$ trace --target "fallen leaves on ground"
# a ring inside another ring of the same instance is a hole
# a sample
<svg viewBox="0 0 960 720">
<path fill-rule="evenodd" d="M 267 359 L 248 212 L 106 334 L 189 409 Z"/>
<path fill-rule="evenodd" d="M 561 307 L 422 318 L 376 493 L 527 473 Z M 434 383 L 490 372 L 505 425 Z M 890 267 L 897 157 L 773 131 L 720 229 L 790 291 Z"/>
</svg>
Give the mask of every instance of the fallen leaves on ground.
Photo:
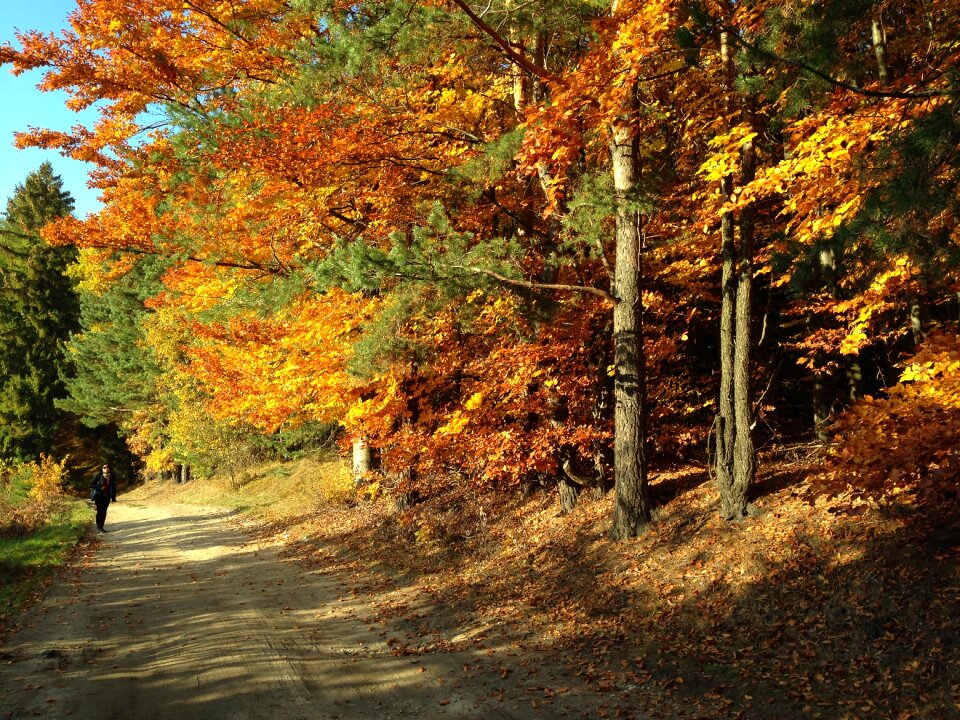
<svg viewBox="0 0 960 720">
<path fill-rule="evenodd" d="M 914 504 L 904 497 L 866 501 L 850 497 L 812 498 L 810 482 L 818 472 L 815 461 L 778 467 L 768 461 L 757 488 L 757 514 L 735 525 L 718 519 L 716 493 L 700 469 L 685 468 L 658 475 L 653 486 L 660 505 L 655 521 L 641 538 L 615 544 L 606 538 L 610 498 L 584 500 L 572 516 L 560 515 L 557 498 L 547 491 L 507 500 L 472 495 L 462 488 L 401 513 L 387 501 L 281 517 L 258 529 L 262 539 L 284 540 L 284 554 L 315 570 L 347 574 L 344 596 L 369 602 L 368 624 L 402 629 L 383 639 L 397 656 L 478 649 L 487 673 L 499 674 L 504 686 L 491 689 L 491 698 L 518 691 L 529 697 L 531 710 L 554 716 L 578 710 L 602 717 L 944 718 L 960 714 L 960 623 L 957 561 L 960 557 L 960 527 L 957 507 Z M 418 541 L 414 529 L 428 516 L 436 533 L 430 542 Z M 571 700 L 566 710 L 544 705 L 560 696 Z M 568 670 L 567 676 L 548 675 L 558 659 Z M 463 666 L 467 677 L 480 667 Z"/>
</svg>

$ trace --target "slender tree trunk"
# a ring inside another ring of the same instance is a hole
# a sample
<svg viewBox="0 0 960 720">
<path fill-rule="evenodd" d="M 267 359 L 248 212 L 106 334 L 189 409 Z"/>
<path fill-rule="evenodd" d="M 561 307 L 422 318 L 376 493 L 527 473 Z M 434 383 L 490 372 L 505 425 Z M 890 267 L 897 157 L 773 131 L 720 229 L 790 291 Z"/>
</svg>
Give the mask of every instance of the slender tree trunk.
<svg viewBox="0 0 960 720">
<path fill-rule="evenodd" d="M 919 346 L 925 338 L 926 334 L 923 327 L 922 310 L 920 301 L 915 298 L 910 301 L 909 310 L 911 333 L 915 346 Z"/>
<path fill-rule="evenodd" d="M 519 116 L 522 120 L 522 114 L 528 103 L 528 93 L 529 79 L 527 74 L 520 68 L 516 66 L 511 66 L 513 90 L 514 107 Z M 511 30 L 510 36 L 513 41 L 514 34 Z"/>
<path fill-rule="evenodd" d="M 878 12 L 871 17 L 871 30 L 873 46 L 877 64 L 879 81 L 882 87 L 888 85 L 890 81 L 890 76 L 887 58 L 887 46 L 885 30 Z"/>
<path fill-rule="evenodd" d="M 735 424 L 733 394 L 734 360 L 734 312 L 737 290 L 735 270 L 736 255 L 733 218 L 728 212 L 721 217 L 721 254 L 722 264 L 721 287 L 721 305 L 719 343 L 720 359 L 720 383 L 719 412 L 715 428 L 716 442 L 715 473 L 722 497 L 725 489 L 733 485 L 733 452 L 735 433 Z M 729 176 L 721 180 L 721 192 L 725 203 L 731 197 L 733 181 Z"/>
<path fill-rule="evenodd" d="M 813 420 L 816 439 L 820 442 L 828 442 L 829 436 L 826 427 L 829 420 L 832 406 L 833 396 L 832 388 L 833 386 L 831 373 L 815 369 L 812 373 L 812 390 Z"/>
<path fill-rule="evenodd" d="M 614 362 L 615 368 L 614 403 L 615 439 L 614 443 L 615 499 L 611 535 L 615 540 L 637 535 L 651 519 L 652 507 L 647 481 L 645 373 L 643 347 L 641 294 L 639 290 L 640 234 L 637 214 L 629 208 L 628 195 L 635 185 L 638 141 L 630 113 L 626 112 L 611 130 L 610 147 L 616 206 L 616 265 L 614 273 Z M 488 27 L 459 0 L 454 1 L 470 16 L 475 25 L 495 38 L 508 55 L 507 43 Z M 536 62 L 543 62 L 547 37 L 538 38 Z M 524 95 L 515 84 L 515 102 Z M 616 13 L 619 0 L 613 0 L 611 12 Z M 542 92 L 542 88 L 533 87 L 533 93 Z"/>
<path fill-rule="evenodd" d="M 615 504 L 610 534 L 614 540 L 637 536 L 651 519 L 652 507 L 648 486 L 648 467 L 646 445 L 645 359 L 643 349 L 642 316 L 642 299 L 639 282 L 641 249 L 638 214 L 629 207 L 628 195 L 636 183 L 636 154 L 638 137 L 626 120 L 612 129 L 610 148 L 616 200 L 616 260 L 614 278 L 614 358 L 615 372 L 614 395 L 615 434 L 614 451 L 615 479 Z"/>
<path fill-rule="evenodd" d="M 823 353 L 817 352 L 815 359 L 815 364 L 812 373 L 812 389 L 811 393 L 812 403 L 813 422 L 816 439 L 820 442 L 826 442 L 830 439 L 826 429 L 834 403 L 834 390 L 833 373 L 822 368 L 826 361 Z M 820 267 L 824 289 L 835 299 L 838 294 L 837 269 L 836 254 L 834 247 L 826 245 L 820 248 L 819 255 Z"/>
<path fill-rule="evenodd" d="M 721 502 L 721 515 L 733 521 L 746 515 L 748 507 L 748 492 L 755 475 L 755 453 L 752 438 L 752 420 L 750 375 L 752 356 L 753 213 L 749 208 L 742 211 L 739 224 L 740 238 L 739 249 L 736 242 L 734 217 L 726 212 L 721 218 L 722 294 L 720 339 L 720 385 L 719 412 L 716 424 L 716 451 L 715 470 Z M 744 184 L 752 181 L 755 171 L 755 152 L 751 142 L 743 147 L 741 157 L 741 179 Z M 727 70 L 728 92 L 733 93 L 733 61 L 727 33 L 721 33 L 721 58 Z M 721 182 L 721 194 L 725 203 L 733 198 L 733 176 L 726 176 Z"/>
<path fill-rule="evenodd" d="M 751 404 L 752 326 L 753 247 L 754 241 L 753 210 L 748 207 L 741 212 L 736 303 L 735 311 L 734 368 L 734 402 L 735 424 L 734 473 L 733 482 L 726 497 L 722 500 L 724 517 L 737 518 L 746 516 L 749 489 L 753 483 L 755 475 L 755 453 L 752 436 L 753 417 Z M 743 184 L 752 182 L 755 172 L 755 151 L 752 143 L 743 148 L 741 159 L 741 177 Z"/>
<path fill-rule="evenodd" d="M 856 401 L 863 397 L 863 376 L 862 367 L 858 355 L 849 361 L 846 368 L 847 390 L 848 399 L 852 402 Z"/>
</svg>

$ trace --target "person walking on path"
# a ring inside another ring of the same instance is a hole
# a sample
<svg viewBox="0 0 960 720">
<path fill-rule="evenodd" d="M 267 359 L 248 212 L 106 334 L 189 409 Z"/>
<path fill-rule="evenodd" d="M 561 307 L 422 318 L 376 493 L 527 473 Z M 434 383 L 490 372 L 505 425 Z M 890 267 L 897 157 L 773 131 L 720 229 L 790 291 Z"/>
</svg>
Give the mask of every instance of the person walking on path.
<svg viewBox="0 0 960 720">
<path fill-rule="evenodd" d="M 96 507 L 96 525 L 99 532 L 107 532 L 104 526 L 108 507 L 111 501 L 116 501 L 116 485 L 108 464 L 103 464 L 91 484 L 91 497 Z"/>
</svg>

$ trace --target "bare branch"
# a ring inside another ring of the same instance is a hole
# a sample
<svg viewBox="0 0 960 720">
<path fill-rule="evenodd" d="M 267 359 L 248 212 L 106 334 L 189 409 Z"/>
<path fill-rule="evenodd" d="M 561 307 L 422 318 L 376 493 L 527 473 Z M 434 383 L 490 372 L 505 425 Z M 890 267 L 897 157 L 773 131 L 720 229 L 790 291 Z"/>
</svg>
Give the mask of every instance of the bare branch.
<svg viewBox="0 0 960 720">
<path fill-rule="evenodd" d="M 611 293 L 603 289 L 590 286 L 550 283 L 541 283 L 510 278 L 491 270 L 472 266 L 456 265 L 448 265 L 449 268 L 487 276 L 506 286 L 531 290 L 537 290 L 591 294 L 609 300 L 615 299 Z"/>
<path fill-rule="evenodd" d="M 273 275 L 282 275 L 287 274 L 287 270 L 283 265 L 271 266 L 250 260 L 215 260 L 191 255 L 180 258 L 184 261 L 208 265 L 245 270 L 254 270 Z M 87 246 L 99 250 L 108 250 L 120 253 L 128 253 L 136 255 L 165 257 L 169 255 L 158 250 L 151 250 L 144 248 L 130 247 L 96 246 Z"/>
<path fill-rule="evenodd" d="M 547 82 L 553 82 L 558 79 L 545 69 L 531 62 L 516 51 L 505 38 L 476 14 L 464 0 L 452 0 L 452 2 L 464 12 L 475 26 L 490 37 L 503 51 L 512 62 L 528 72 Z"/>
<path fill-rule="evenodd" d="M 908 99 L 920 99 L 956 95 L 956 91 L 946 90 L 932 90 L 924 92 L 913 92 L 890 90 L 872 90 L 861 88 L 833 77 L 826 72 L 798 59 L 785 57 L 764 49 L 740 36 L 737 28 L 720 25 L 718 29 L 727 33 L 730 39 L 737 44 L 770 60 L 795 67 L 818 77 L 832 85 L 868 97 Z"/>
</svg>

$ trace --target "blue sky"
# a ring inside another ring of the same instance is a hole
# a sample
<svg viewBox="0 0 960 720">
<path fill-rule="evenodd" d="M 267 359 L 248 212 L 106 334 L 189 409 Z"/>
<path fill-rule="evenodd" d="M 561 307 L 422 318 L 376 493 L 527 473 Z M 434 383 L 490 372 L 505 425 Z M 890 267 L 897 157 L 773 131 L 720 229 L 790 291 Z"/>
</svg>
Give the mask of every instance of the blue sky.
<svg viewBox="0 0 960 720">
<path fill-rule="evenodd" d="M 80 218 L 100 208 L 96 192 L 86 187 L 89 165 L 63 157 L 58 152 L 33 149 L 17 150 L 13 145 L 14 132 L 34 126 L 66 131 L 76 124 L 92 125 L 96 119 L 96 112 L 92 109 L 79 114 L 67 109 L 64 105 L 66 93 L 44 93 L 35 87 L 42 78 L 42 72 L 31 72 L 14 78 L 8 65 L 0 69 L 0 96 L 3 108 L 0 112 L 0 211 L 5 209 L 7 200 L 13 193 L 16 186 L 45 160 L 49 160 L 76 202 L 75 213 Z M 0 0 L 0 44 L 10 42 L 19 47 L 14 35 L 15 30 L 36 30 L 59 32 L 68 25 L 67 17 L 75 7 L 75 0 Z"/>
</svg>

